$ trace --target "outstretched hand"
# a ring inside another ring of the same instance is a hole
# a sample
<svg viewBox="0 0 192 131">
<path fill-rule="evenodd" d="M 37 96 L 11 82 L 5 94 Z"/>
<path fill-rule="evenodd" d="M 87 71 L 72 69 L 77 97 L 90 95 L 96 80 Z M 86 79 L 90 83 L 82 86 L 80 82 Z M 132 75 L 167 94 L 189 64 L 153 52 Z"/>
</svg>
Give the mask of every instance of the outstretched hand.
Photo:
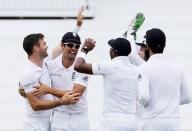
<svg viewBox="0 0 192 131">
<path fill-rule="evenodd" d="M 83 49 L 87 51 L 87 53 L 92 50 L 94 49 L 96 41 L 92 40 L 94 39 L 88 38 L 87 39 L 86 38 L 82 48 Z"/>
</svg>

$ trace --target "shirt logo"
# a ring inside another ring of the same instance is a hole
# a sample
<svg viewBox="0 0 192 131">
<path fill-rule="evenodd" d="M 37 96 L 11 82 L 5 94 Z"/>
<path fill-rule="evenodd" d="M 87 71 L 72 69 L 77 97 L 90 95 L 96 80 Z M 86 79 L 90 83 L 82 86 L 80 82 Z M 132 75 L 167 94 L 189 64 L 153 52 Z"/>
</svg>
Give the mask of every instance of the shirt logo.
<svg viewBox="0 0 192 131">
<path fill-rule="evenodd" d="M 82 78 L 83 82 L 88 82 L 88 76 Z"/>
<path fill-rule="evenodd" d="M 28 83 L 23 86 L 26 87 L 31 87 L 32 85 L 32 88 L 36 88 L 34 87 L 35 83 L 36 82 L 30 82 L 32 83 Z"/>
<path fill-rule="evenodd" d="M 141 81 L 142 77 L 141 74 L 139 74 L 138 79 L 138 81 Z"/>
<path fill-rule="evenodd" d="M 72 80 L 75 80 L 76 72 L 73 72 L 72 75 Z"/>
<path fill-rule="evenodd" d="M 77 37 L 77 35 L 74 31 L 73 33 L 73 36 L 76 37 Z"/>
<path fill-rule="evenodd" d="M 50 72 L 50 76 L 56 76 L 61 77 L 62 75 L 61 74 L 51 73 Z"/>
</svg>

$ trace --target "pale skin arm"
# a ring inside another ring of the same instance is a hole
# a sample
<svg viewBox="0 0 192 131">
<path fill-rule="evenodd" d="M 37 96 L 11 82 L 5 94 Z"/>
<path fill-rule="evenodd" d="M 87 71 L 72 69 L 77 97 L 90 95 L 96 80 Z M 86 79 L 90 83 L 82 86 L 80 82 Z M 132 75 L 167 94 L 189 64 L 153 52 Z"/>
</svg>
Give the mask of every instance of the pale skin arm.
<svg viewBox="0 0 192 131">
<path fill-rule="evenodd" d="M 38 97 L 46 94 L 52 94 L 52 95 L 57 97 L 60 98 L 66 93 L 70 91 L 64 91 L 57 88 L 50 87 L 40 82 L 39 81 L 40 86 L 38 86 L 35 88 L 37 89 L 32 92 L 34 96 Z"/>
<path fill-rule="evenodd" d="M 92 68 L 92 64 L 86 63 L 85 59 L 80 57 L 78 57 L 75 63 L 74 69 L 78 72 L 88 74 L 93 74 Z M 86 49 L 85 51 L 82 47 L 81 52 L 87 53 L 86 54 L 90 51 L 95 47 L 95 43 L 96 43 L 93 39 L 87 38 L 89 39 L 86 39 L 83 45 L 83 47 L 86 47 Z"/>
<path fill-rule="evenodd" d="M 65 92 L 65 96 L 64 94 L 61 98 L 52 100 L 43 100 L 37 99 L 39 98 L 35 96 L 31 93 L 26 93 L 26 96 L 30 104 L 34 111 L 45 110 L 54 108 L 58 106 L 65 105 L 67 105 L 72 104 L 78 101 L 79 99 L 79 93 L 75 93 L 73 94 L 70 92 L 66 93 Z"/>
<path fill-rule="evenodd" d="M 59 98 L 60 98 L 68 92 L 70 91 L 65 91 L 50 87 L 44 84 L 43 85 L 40 81 L 40 86 L 36 87 L 37 89 L 30 93 L 34 96 L 37 97 L 39 97 L 46 94 L 51 94 Z M 85 87 L 81 85 L 77 84 L 74 84 L 73 89 L 71 92 L 74 93 L 79 93 L 80 97 L 82 95 L 85 89 Z M 20 86 L 19 89 L 19 94 L 24 97 L 26 98 L 26 94 L 22 86 Z"/>
<path fill-rule="evenodd" d="M 78 84 L 74 84 L 73 88 L 72 93 L 79 93 L 80 95 L 81 97 L 86 88 L 85 86 Z"/>
<path fill-rule="evenodd" d="M 83 22 L 83 15 L 82 14 L 84 10 L 84 9 L 83 5 L 79 10 L 77 16 L 76 22 L 76 26 L 79 28 L 82 26 Z M 57 46 L 53 48 L 51 54 L 52 52 L 52 58 L 50 59 L 54 59 L 62 53 L 61 44 L 58 44 Z M 75 33 L 78 33 L 78 29 L 77 32 Z"/>
<path fill-rule="evenodd" d="M 32 92 L 33 95 L 37 97 L 39 97 L 46 94 L 51 94 L 57 97 L 61 97 L 67 93 L 68 92 L 70 91 L 64 91 L 54 88 L 48 87 L 48 86 L 41 83 L 40 84 L 39 88 L 38 86 L 37 89 Z M 78 95 L 80 96 L 82 95 L 85 89 L 86 88 L 82 85 L 78 84 L 74 84 L 73 89 L 71 92 L 75 94 L 76 93 L 80 94 Z"/>
<path fill-rule="evenodd" d="M 41 94 L 37 92 L 37 94 L 35 97 L 34 93 L 36 92 L 25 93 L 24 89 L 23 89 L 22 85 L 20 85 L 19 90 L 19 94 L 24 97 L 28 99 L 30 104 L 34 111 L 35 109 L 35 111 L 51 109 L 61 105 L 65 105 L 72 104 L 76 103 L 79 99 L 81 94 L 80 93 L 76 93 L 68 92 L 65 93 L 57 91 L 55 92 L 60 93 L 61 97 L 62 98 L 51 100 L 41 100 L 38 98 L 40 95 Z M 46 85 L 43 85 L 43 88 L 46 88 Z M 45 91 L 46 91 L 46 89 L 42 89 Z"/>
<path fill-rule="evenodd" d="M 30 103 L 32 107 L 35 111 L 39 110 L 43 110 L 50 109 L 54 108 L 63 104 L 66 105 L 73 104 L 77 102 L 80 98 L 80 95 L 81 97 L 85 89 L 85 87 L 83 86 L 78 84 L 74 84 L 74 86 L 72 92 L 69 92 L 65 93 L 61 99 L 56 99 L 52 101 L 40 101 L 32 94 L 27 95 L 28 97 L 29 100 L 30 98 Z M 61 101 L 62 99 L 62 102 Z"/>
</svg>

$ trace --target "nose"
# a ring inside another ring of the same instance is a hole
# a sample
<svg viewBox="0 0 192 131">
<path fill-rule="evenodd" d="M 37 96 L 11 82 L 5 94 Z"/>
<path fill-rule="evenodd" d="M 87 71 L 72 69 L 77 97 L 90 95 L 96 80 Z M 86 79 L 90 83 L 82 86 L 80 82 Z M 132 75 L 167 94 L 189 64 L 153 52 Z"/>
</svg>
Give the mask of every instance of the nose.
<svg viewBox="0 0 192 131">
<path fill-rule="evenodd" d="M 79 49 L 74 48 L 76 47 L 74 46 L 70 49 L 77 51 Z"/>
</svg>

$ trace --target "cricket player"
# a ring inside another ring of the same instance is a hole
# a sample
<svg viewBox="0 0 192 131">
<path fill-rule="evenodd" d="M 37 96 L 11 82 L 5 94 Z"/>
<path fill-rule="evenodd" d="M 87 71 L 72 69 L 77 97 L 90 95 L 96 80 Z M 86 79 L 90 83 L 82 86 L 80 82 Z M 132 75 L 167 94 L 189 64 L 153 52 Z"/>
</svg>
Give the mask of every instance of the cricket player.
<svg viewBox="0 0 192 131">
<path fill-rule="evenodd" d="M 46 110 L 49 109 L 54 108 L 61 105 L 74 103 L 79 99 L 78 94 L 65 93 L 61 98 L 59 98 L 52 100 L 51 96 L 47 94 L 40 97 L 36 97 L 33 93 L 35 89 L 34 87 L 38 86 L 39 82 L 43 83 L 47 85 L 50 85 L 50 80 L 47 67 L 44 61 L 44 58 L 47 57 L 47 47 L 46 43 L 44 39 L 44 35 L 39 33 L 40 34 L 31 34 L 25 37 L 23 43 L 23 47 L 26 52 L 28 56 L 28 60 L 26 65 L 23 71 L 20 81 L 21 86 L 23 87 L 26 94 L 26 117 L 23 130 L 28 131 L 49 131 L 50 125 L 51 110 Z"/>
<path fill-rule="evenodd" d="M 75 64 L 75 68 L 78 72 L 90 74 L 95 75 L 102 75 L 104 82 L 104 91 L 103 120 L 101 126 L 100 131 L 136 131 L 137 126 L 136 125 L 136 112 L 137 90 L 137 77 L 138 75 L 136 71 L 138 67 L 136 67 L 130 63 L 128 58 L 127 58 L 131 51 L 131 46 L 128 40 L 123 38 L 119 38 L 115 39 L 112 39 L 108 41 L 110 48 L 110 52 L 111 60 L 107 61 L 94 63 L 90 64 L 86 63 L 86 54 L 93 49 L 95 45 L 95 41 L 92 39 L 86 39 L 84 44 L 79 55 Z"/>
<path fill-rule="evenodd" d="M 61 42 L 62 54 L 55 59 L 51 61 L 47 62 L 47 65 L 52 84 L 53 87 L 58 90 L 63 90 L 61 91 L 67 92 L 72 91 L 72 93 L 79 93 L 80 95 L 80 99 L 75 104 L 67 105 L 63 105 L 53 109 L 53 116 L 51 122 L 51 131 L 90 131 L 90 128 L 88 116 L 88 109 L 86 97 L 88 84 L 88 75 L 76 72 L 74 69 L 74 64 L 77 53 L 80 47 L 81 41 L 79 35 L 73 32 L 67 32 L 62 38 Z M 57 97 L 53 98 L 61 97 L 61 92 L 55 93 L 57 92 L 51 92 L 52 88 L 45 85 L 41 85 L 34 93 L 39 96 L 39 95 L 52 94 Z"/>
<path fill-rule="evenodd" d="M 26 52 L 28 56 L 28 60 L 27 64 L 24 69 L 23 73 L 20 80 L 20 86 L 23 87 L 24 91 L 20 89 L 19 91 L 21 95 L 27 96 L 26 97 L 26 104 L 27 106 L 26 117 L 23 130 L 28 131 L 48 131 L 50 130 L 50 126 L 51 110 L 48 110 L 64 104 L 69 104 L 77 102 L 79 99 L 79 93 L 66 92 L 52 88 L 51 88 L 50 92 L 57 94 L 58 92 L 61 96 L 52 100 L 52 96 L 44 93 L 43 95 L 39 92 L 36 91 L 36 87 L 43 84 L 44 85 L 51 86 L 50 75 L 49 75 L 46 62 L 44 60 L 48 55 L 46 42 L 44 38 L 44 35 L 40 33 L 37 34 L 31 34 L 25 37 L 23 43 L 23 47 Z M 82 24 L 83 20 L 83 18 L 81 14 L 83 10 L 82 8 L 81 8 L 78 14 L 77 21 L 77 29 L 76 27 L 73 33 L 78 32 L 79 28 Z M 55 48 L 54 48 L 52 52 L 49 56 L 49 59 L 53 59 L 58 56 L 61 52 L 62 51 L 60 45 Z"/>
<path fill-rule="evenodd" d="M 146 42 L 146 46 L 145 53 L 147 53 L 149 57 L 147 58 L 148 60 L 139 67 L 138 86 L 138 100 L 140 104 L 138 111 L 141 123 L 140 127 L 142 131 L 179 131 L 179 105 L 186 104 L 191 102 L 191 95 L 189 89 L 189 85 L 188 85 L 184 71 L 178 65 L 163 54 L 164 49 L 166 45 L 166 37 L 163 31 L 157 28 L 154 28 L 147 31 L 145 36 Z"/>
</svg>

